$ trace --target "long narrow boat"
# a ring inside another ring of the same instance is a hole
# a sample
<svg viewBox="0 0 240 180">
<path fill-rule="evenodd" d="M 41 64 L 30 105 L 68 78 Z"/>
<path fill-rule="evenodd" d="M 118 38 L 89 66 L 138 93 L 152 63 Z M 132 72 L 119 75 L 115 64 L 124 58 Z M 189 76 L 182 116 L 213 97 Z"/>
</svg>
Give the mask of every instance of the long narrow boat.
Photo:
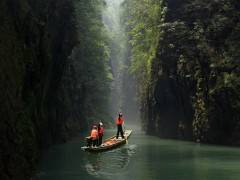
<svg viewBox="0 0 240 180">
<path fill-rule="evenodd" d="M 85 146 L 81 147 L 82 150 L 92 152 L 100 152 L 108 150 L 113 149 L 127 143 L 127 140 L 130 136 L 132 132 L 132 130 L 125 130 L 124 135 L 125 139 L 122 139 L 121 136 L 117 139 L 116 140 L 116 136 L 111 137 L 103 141 L 102 145 L 100 146 L 95 147 L 91 147 Z"/>
</svg>

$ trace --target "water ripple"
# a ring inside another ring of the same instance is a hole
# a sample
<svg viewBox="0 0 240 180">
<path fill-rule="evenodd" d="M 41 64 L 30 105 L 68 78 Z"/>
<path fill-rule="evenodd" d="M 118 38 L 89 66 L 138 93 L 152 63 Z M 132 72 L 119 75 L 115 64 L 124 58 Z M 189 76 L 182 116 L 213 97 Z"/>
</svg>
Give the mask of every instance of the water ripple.
<svg viewBox="0 0 240 180">
<path fill-rule="evenodd" d="M 96 177 L 102 177 L 102 176 L 111 178 L 113 175 L 120 174 L 126 172 L 127 167 L 131 159 L 131 156 L 135 154 L 137 146 L 135 145 L 125 145 L 123 147 L 106 152 L 97 154 L 91 154 L 90 152 L 86 158 L 86 161 L 85 168 L 88 174 L 89 174 Z"/>
</svg>

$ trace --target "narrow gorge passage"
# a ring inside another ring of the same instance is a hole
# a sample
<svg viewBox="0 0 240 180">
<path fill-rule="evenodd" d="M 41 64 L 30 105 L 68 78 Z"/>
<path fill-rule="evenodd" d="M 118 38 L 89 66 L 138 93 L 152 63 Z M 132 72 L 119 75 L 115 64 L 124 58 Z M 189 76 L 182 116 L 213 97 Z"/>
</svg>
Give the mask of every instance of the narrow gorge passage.
<svg viewBox="0 0 240 180">
<path fill-rule="evenodd" d="M 0 180 L 98 180 L 114 179 L 119 180 L 153 180 L 157 179 L 170 180 L 240 180 L 240 43 L 240 0 L 0 0 L 0 176 Z M 125 120 L 124 128 L 131 135 L 129 139 L 115 139 L 117 128 L 122 133 L 121 126 L 123 120 L 116 122 L 116 118 L 121 111 Z M 105 131 L 103 139 L 113 137 L 98 147 L 86 146 L 86 137 L 91 135 L 95 144 L 102 141 L 100 135 Z M 91 150 L 110 150 L 99 154 L 84 152 L 87 148 Z M 110 151 L 113 144 L 122 145 Z"/>
<path fill-rule="evenodd" d="M 205 179 L 214 180 L 234 180 L 240 178 L 240 153 L 238 148 L 219 146 L 197 144 L 192 142 L 163 139 L 158 137 L 150 136 L 145 134 L 141 127 L 139 113 L 139 108 L 136 102 L 136 79 L 132 78 L 128 68 L 130 66 L 128 59 L 131 54 L 127 43 L 128 39 L 120 18 L 121 13 L 121 3 L 124 1 L 114 0 L 106 0 L 106 7 L 103 13 L 103 21 L 106 28 L 110 43 L 110 63 L 112 70 L 113 80 L 111 84 L 111 103 L 109 109 L 113 117 L 121 110 L 126 118 L 126 127 L 133 130 L 133 133 L 127 144 L 121 148 L 98 154 L 94 154 L 83 152 L 80 147 L 84 145 L 84 137 L 88 134 L 83 134 L 68 143 L 51 147 L 49 151 L 45 152 L 44 156 L 40 164 L 39 170 L 34 180 L 78 180 L 80 179 L 85 180 L 93 179 L 106 180 L 110 179 L 123 180 L 153 180 L 157 179 L 170 180 L 201 180 Z M 110 137 L 116 133 L 116 129 L 108 129 L 104 137 Z M 163 93 L 156 96 L 164 96 L 165 93 L 170 93 L 170 88 L 159 92 Z M 161 84 L 165 89 L 165 83 Z M 170 130 L 164 129 L 165 133 Z M 155 124 L 151 124 L 153 128 Z M 141 33 L 137 35 L 141 36 Z M 160 100 L 164 101 L 164 98 Z M 174 117 L 174 111 L 172 111 Z"/>
</svg>

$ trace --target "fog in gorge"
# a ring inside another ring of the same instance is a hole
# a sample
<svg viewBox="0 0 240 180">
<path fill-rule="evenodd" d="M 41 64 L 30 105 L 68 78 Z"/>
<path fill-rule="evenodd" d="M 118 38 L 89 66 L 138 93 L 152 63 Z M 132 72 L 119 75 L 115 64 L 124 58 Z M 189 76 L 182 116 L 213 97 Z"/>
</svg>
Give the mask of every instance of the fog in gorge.
<svg viewBox="0 0 240 180">
<path fill-rule="evenodd" d="M 106 28 L 109 39 L 110 57 L 110 64 L 113 77 L 112 78 L 111 90 L 110 105 L 109 109 L 110 115 L 114 118 L 117 116 L 118 112 L 122 112 L 128 122 L 133 122 L 140 121 L 139 116 L 139 109 L 137 104 L 136 91 L 136 83 L 129 71 L 130 58 L 131 54 L 129 48 L 128 49 L 127 37 L 125 33 L 124 28 L 121 21 L 121 5 L 125 0 L 106 0 L 106 7 L 103 13 L 103 22 Z"/>
</svg>

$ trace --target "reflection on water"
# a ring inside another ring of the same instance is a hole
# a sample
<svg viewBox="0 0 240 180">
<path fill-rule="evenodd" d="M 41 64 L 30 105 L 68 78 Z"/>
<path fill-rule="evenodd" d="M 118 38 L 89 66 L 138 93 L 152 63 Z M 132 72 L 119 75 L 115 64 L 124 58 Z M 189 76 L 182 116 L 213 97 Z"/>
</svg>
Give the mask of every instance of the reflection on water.
<svg viewBox="0 0 240 180">
<path fill-rule="evenodd" d="M 126 145 L 121 148 L 115 149 L 114 150 L 102 153 L 94 154 L 89 153 L 89 154 L 90 155 L 85 158 L 86 165 L 85 163 L 86 172 L 87 171 L 89 175 L 92 175 L 96 177 L 101 177 L 110 178 L 115 175 L 123 173 L 126 171 L 126 167 L 127 167 L 130 161 L 131 156 L 135 153 L 136 145 Z"/>
<path fill-rule="evenodd" d="M 240 149 L 227 147 L 203 145 L 188 142 L 169 140 L 164 140 L 159 138 L 146 135 L 136 128 L 132 126 L 133 133 L 129 140 L 128 144 L 114 150 L 96 154 L 81 151 L 81 147 L 84 143 L 84 137 L 77 138 L 76 140 L 62 145 L 52 146 L 44 156 L 41 162 L 38 175 L 33 180 L 106 180 L 110 179 L 117 180 L 156 180 L 160 179 L 165 180 L 240 180 Z M 112 136 L 116 132 L 114 131 L 106 131 L 106 137 Z"/>
</svg>

